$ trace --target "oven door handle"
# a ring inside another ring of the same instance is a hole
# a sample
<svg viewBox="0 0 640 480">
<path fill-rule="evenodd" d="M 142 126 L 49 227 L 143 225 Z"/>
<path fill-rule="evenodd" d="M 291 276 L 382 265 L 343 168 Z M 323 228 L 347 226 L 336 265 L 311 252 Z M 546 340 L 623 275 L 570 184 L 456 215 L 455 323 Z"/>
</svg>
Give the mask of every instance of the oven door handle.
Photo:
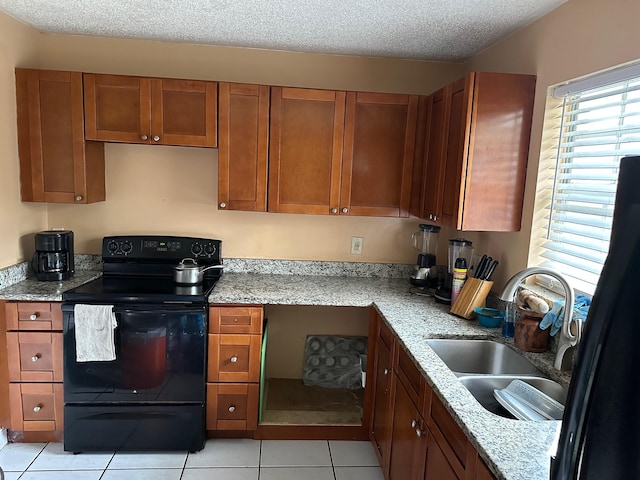
<svg viewBox="0 0 640 480">
<path fill-rule="evenodd" d="M 182 305 L 174 308 L 164 305 L 160 307 L 151 307 L 147 306 L 136 307 L 126 306 L 114 306 L 113 312 L 117 314 L 126 314 L 131 313 L 139 315 L 144 314 L 156 315 L 161 314 L 192 313 L 206 313 L 206 306 L 191 306 L 187 307 Z"/>
</svg>

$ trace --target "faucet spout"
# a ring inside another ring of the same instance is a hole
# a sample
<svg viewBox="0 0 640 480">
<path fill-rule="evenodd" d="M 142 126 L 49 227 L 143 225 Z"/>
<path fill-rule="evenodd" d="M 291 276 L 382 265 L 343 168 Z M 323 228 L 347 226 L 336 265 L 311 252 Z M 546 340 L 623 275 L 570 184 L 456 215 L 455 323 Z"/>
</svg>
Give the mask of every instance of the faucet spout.
<svg viewBox="0 0 640 480">
<path fill-rule="evenodd" d="M 563 287 L 565 296 L 565 301 L 564 316 L 562 326 L 559 332 L 558 347 L 554 363 L 554 368 L 561 370 L 563 367 L 563 359 L 566 352 L 569 348 L 578 344 L 581 338 L 582 328 L 582 322 L 579 320 L 572 320 L 573 307 L 575 298 L 574 290 L 563 275 L 555 270 L 544 267 L 530 267 L 515 274 L 507 283 L 500 297 L 504 301 L 513 301 L 515 293 L 517 289 L 524 279 L 532 275 L 542 274 L 550 276 L 558 280 Z M 572 328 L 572 323 L 575 323 L 575 334 Z"/>
</svg>

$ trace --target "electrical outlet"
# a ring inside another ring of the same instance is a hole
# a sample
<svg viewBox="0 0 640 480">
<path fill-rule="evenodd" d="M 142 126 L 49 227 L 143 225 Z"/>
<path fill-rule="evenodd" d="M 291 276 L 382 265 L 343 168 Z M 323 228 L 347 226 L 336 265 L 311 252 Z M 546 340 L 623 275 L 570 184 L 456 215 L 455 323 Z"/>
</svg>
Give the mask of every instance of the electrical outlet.
<svg viewBox="0 0 640 480">
<path fill-rule="evenodd" d="M 363 238 L 361 237 L 352 237 L 351 244 L 351 254 L 357 255 L 361 255 L 362 254 L 363 244 Z"/>
</svg>

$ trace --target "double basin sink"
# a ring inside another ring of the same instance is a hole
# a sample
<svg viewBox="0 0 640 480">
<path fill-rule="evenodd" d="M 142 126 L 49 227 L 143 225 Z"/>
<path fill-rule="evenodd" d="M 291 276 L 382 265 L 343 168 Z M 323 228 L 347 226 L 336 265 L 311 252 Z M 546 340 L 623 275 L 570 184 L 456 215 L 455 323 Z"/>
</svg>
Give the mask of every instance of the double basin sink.
<svg viewBox="0 0 640 480">
<path fill-rule="evenodd" d="M 567 391 L 563 386 L 548 378 L 524 357 L 504 344 L 489 340 L 445 339 L 433 339 L 426 342 L 432 349 L 453 372 L 474 397 L 484 408 L 492 413 L 509 418 L 515 418 L 503 408 L 494 397 L 494 389 L 504 389 L 514 380 L 522 380 L 557 401 L 564 405 L 566 400 Z"/>
</svg>

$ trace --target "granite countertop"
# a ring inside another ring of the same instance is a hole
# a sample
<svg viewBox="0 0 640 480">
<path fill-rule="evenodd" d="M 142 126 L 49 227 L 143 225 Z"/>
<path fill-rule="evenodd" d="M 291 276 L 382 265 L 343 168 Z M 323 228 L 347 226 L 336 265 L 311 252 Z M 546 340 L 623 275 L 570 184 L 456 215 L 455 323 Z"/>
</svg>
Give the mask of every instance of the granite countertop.
<svg viewBox="0 0 640 480">
<path fill-rule="evenodd" d="M 433 299 L 411 294 L 408 280 L 396 278 L 371 278 L 225 273 L 210 296 L 210 303 L 349 306 L 375 307 L 411 355 L 430 385 L 465 432 L 486 463 L 499 479 L 516 480 L 547 480 L 550 474 L 550 450 L 560 430 L 561 421 L 534 422 L 513 420 L 494 415 L 485 410 L 426 343 L 428 338 L 490 338 L 507 343 L 513 343 L 502 338 L 499 329 L 484 328 L 476 322 L 456 317 L 448 313 L 449 307 L 436 303 Z M 568 383 L 568 376 L 552 370 L 553 354 L 524 354 L 543 371 L 564 384 Z"/>
<path fill-rule="evenodd" d="M 477 323 L 450 315 L 446 306 L 437 303 L 431 298 L 411 294 L 409 282 L 404 278 L 352 277 L 312 275 L 293 275 L 254 273 L 233 273 L 227 270 L 218 283 L 209 298 L 211 304 L 305 305 L 375 307 L 410 354 L 428 382 L 469 438 L 489 467 L 499 479 L 514 480 L 545 480 L 549 478 L 550 466 L 550 449 L 560 429 L 560 421 L 532 422 L 507 419 L 488 412 L 479 404 L 427 344 L 425 340 L 431 338 L 491 338 L 508 344 L 512 342 L 502 338 L 499 329 L 487 329 Z M 102 272 L 94 267 L 84 270 L 77 270 L 73 278 L 63 282 L 42 282 L 29 278 L 0 289 L 0 299 L 24 301 L 61 301 L 62 292 L 100 276 Z M 525 354 L 534 364 L 554 379 L 567 385 L 569 377 L 552 369 L 553 355 L 548 354 Z"/>
</svg>

